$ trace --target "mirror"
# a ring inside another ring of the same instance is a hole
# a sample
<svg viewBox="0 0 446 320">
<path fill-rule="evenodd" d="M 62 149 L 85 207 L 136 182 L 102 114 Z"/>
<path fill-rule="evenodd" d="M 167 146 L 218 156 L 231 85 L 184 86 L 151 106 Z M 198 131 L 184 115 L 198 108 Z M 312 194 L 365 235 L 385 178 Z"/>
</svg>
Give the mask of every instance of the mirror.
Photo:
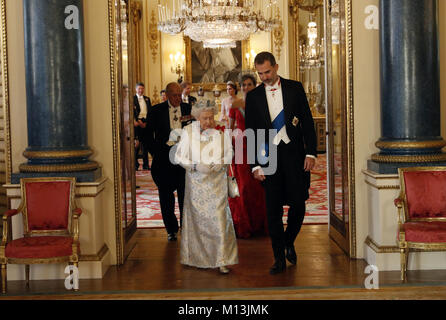
<svg viewBox="0 0 446 320">
<path fill-rule="evenodd" d="M 121 214 L 123 234 L 127 241 L 136 230 L 136 194 L 135 190 L 134 145 L 133 108 L 132 93 L 132 89 L 130 81 L 129 69 L 129 8 L 128 1 L 124 0 L 115 0 L 115 8 L 118 19 L 116 24 L 117 68 L 118 74 L 117 85 L 121 90 L 118 98 L 120 139 L 121 187 Z"/>
<path fill-rule="evenodd" d="M 292 31 L 293 37 L 293 46 L 290 46 L 290 56 L 297 56 L 296 61 L 291 61 L 291 65 L 294 66 L 294 77 L 303 84 L 314 120 L 317 137 L 317 153 L 326 153 L 326 129 L 325 68 L 325 34 L 324 11 L 324 4 L 323 0 L 290 0 L 290 13 L 293 23 Z"/>
<path fill-rule="evenodd" d="M 345 127 L 345 117 L 342 106 L 346 104 L 344 83 L 345 77 L 345 64 L 341 58 L 343 56 L 342 45 L 346 45 L 342 35 L 343 28 L 341 24 L 343 20 L 339 18 L 343 8 L 339 1 L 332 1 L 332 7 L 330 20 L 331 24 L 331 36 L 330 40 L 331 50 L 331 67 L 329 71 L 331 74 L 331 98 L 329 103 L 330 111 L 330 120 L 333 130 L 333 135 L 330 139 L 331 147 L 332 171 L 333 175 L 331 188 L 332 187 L 334 191 L 334 195 L 331 212 L 340 220 L 344 220 L 343 192 L 344 186 L 343 164 L 345 161 L 345 155 L 342 151 L 343 146 L 342 141 L 344 134 L 343 130 Z"/>
<path fill-rule="evenodd" d="M 311 6 L 307 7 L 302 5 L 299 9 L 299 34 L 298 38 L 299 48 L 299 78 L 303 85 L 305 90 L 313 117 L 324 117 L 325 113 L 325 76 L 324 71 L 325 61 L 323 7 L 322 2 L 316 2 Z"/>
<path fill-rule="evenodd" d="M 326 52 L 327 104 L 328 148 L 328 166 L 330 226 L 330 235 L 350 256 L 354 256 L 355 244 L 350 242 L 354 239 L 350 222 L 353 208 L 354 181 L 350 178 L 349 174 L 353 169 L 353 149 L 349 146 L 353 144 L 353 132 L 348 129 L 352 126 L 353 112 L 351 78 L 352 80 L 351 23 L 351 0 L 325 0 L 326 18 Z"/>
</svg>

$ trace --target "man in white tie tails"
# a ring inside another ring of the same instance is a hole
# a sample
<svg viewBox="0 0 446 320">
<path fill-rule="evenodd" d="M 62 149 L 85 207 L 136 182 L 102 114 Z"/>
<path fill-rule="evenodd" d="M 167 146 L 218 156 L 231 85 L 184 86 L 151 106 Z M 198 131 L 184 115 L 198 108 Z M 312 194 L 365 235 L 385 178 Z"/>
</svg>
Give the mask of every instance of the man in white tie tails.
<svg viewBox="0 0 446 320">
<path fill-rule="evenodd" d="M 180 226 L 182 221 L 183 204 L 185 185 L 185 171 L 180 165 L 172 163 L 169 158 L 170 150 L 177 142 L 171 140 L 171 131 L 177 129 L 181 129 L 192 121 L 191 115 L 191 105 L 182 103 L 181 98 L 182 89 L 178 83 L 173 82 L 168 84 L 166 88 L 167 101 L 154 106 L 150 109 L 148 119 L 145 142 L 149 151 L 153 158 L 152 165 L 152 177 L 159 190 L 160 207 L 163 220 L 168 236 L 168 241 L 176 241 L 179 228 L 177 219 L 175 215 L 175 199 L 174 192 L 177 191 L 178 201 L 180 212 Z"/>
<path fill-rule="evenodd" d="M 257 150 L 254 164 L 252 164 L 253 175 L 257 180 L 261 181 L 265 191 L 269 234 L 271 239 L 275 262 L 270 270 L 270 274 L 277 274 L 286 270 L 286 259 L 293 264 L 297 264 L 297 258 L 294 246 L 294 242 L 301 228 L 305 214 L 305 201 L 309 198 L 310 170 L 315 166 L 316 150 L 316 135 L 314 127 L 314 123 L 303 86 L 300 82 L 281 78 L 277 75 L 278 65 L 273 55 L 268 52 L 261 52 L 256 57 L 254 63 L 262 84 L 248 93 L 246 100 L 246 129 L 253 129 L 256 137 L 256 146 L 261 146 L 261 150 Z M 268 166 L 268 161 L 276 156 L 277 168 L 273 174 L 266 175 L 263 169 Z M 284 232 L 283 219 L 283 205 L 289 205 L 287 227 Z M 257 141 L 262 139 L 259 130 L 266 130 L 265 141 Z M 273 147 L 268 145 L 268 141 L 272 141 Z M 270 134 L 274 135 L 269 139 Z"/>
<path fill-rule="evenodd" d="M 151 103 L 150 98 L 144 95 L 145 87 L 143 83 L 137 83 L 135 89 L 136 89 L 136 93 L 134 97 L 134 130 L 135 140 L 137 140 L 135 144 L 135 169 L 137 172 L 139 168 L 138 155 L 140 147 L 142 150 L 143 166 L 143 170 L 149 170 L 148 150 L 142 142 L 145 135 L 146 126 L 147 120 L 147 115 L 151 107 Z"/>
</svg>

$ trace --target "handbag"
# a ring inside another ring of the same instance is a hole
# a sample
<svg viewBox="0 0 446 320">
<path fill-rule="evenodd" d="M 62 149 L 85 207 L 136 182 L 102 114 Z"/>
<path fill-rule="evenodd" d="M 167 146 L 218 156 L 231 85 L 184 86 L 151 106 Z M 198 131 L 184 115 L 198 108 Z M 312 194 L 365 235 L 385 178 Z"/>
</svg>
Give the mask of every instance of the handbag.
<svg viewBox="0 0 446 320">
<path fill-rule="evenodd" d="M 231 176 L 228 176 L 228 196 L 231 198 L 241 197 L 240 196 L 238 185 L 235 177 L 234 176 L 232 168 L 232 165 L 230 165 Z"/>
</svg>

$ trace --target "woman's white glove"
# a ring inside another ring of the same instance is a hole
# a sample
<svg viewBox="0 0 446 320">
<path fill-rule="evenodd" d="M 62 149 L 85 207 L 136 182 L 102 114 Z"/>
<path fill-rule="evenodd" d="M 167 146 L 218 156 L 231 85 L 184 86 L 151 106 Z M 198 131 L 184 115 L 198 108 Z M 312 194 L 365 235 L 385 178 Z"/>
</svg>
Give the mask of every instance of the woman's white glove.
<svg viewBox="0 0 446 320">
<path fill-rule="evenodd" d="M 209 165 L 205 165 L 200 163 L 201 164 L 197 164 L 196 169 L 198 171 L 202 173 L 210 173 L 212 170 L 210 166 Z"/>
<path fill-rule="evenodd" d="M 211 165 L 211 170 L 215 172 L 218 172 L 222 170 L 224 166 L 223 164 L 215 164 Z"/>
</svg>

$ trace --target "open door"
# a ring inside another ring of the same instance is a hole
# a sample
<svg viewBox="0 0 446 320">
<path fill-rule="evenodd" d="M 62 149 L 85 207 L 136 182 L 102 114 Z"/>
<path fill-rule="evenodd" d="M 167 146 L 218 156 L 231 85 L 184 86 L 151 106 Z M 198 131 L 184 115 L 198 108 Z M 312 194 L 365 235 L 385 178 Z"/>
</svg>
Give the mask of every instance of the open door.
<svg viewBox="0 0 446 320">
<path fill-rule="evenodd" d="M 353 120 L 352 77 L 351 0 L 325 0 L 326 60 L 327 133 L 327 147 L 329 210 L 329 235 L 352 259 L 356 256 L 355 229 L 354 183 Z"/>
<path fill-rule="evenodd" d="M 129 21 L 129 17 L 130 9 L 128 0 L 108 0 L 113 2 L 109 4 L 113 21 L 113 40 L 111 45 L 115 46 L 112 52 L 112 58 L 114 62 L 115 95 L 114 130 L 117 142 L 115 146 L 115 153 L 118 153 L 118 159 L 115 160 L 116 165 L 115 172 L 115 187 L 118 191 L 118 198 L 115 204 L 119 213 L 116 220 L 117 238 L 117 256 L 118 264 L 122 264 L 133 248 L 136 243 L 134 235 L 136 231 L 136 193 L 135 170 L 135 153 L 133 117 L 133 90 L 132 71 L 133 67 L 131 51 L 131 29 Z"/>
</svg>

